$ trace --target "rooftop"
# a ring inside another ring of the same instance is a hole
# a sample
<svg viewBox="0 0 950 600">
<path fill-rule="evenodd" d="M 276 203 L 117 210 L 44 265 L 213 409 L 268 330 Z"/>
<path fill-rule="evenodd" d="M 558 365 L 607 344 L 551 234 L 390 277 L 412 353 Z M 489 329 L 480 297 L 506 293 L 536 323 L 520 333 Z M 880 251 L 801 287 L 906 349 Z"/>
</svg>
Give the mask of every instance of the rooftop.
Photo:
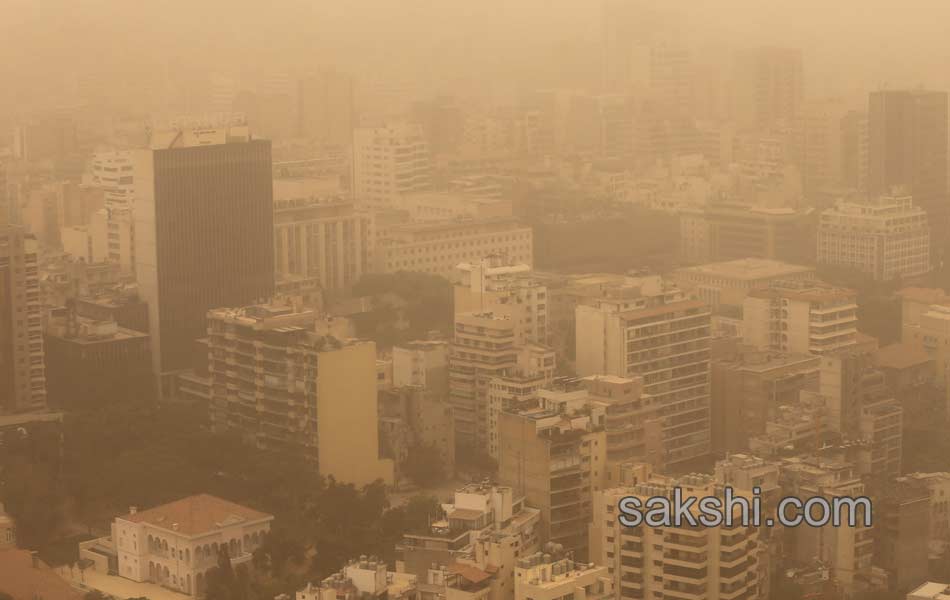
<svg viewBox="0 0 950 600">
<path fill-rule="evenodd" d="M 878 366 L 882 368 L 903 369 L 928 363 L 931 360 L 926 351 L 921 348 L 910 344 L 896 343 L 878 349 L 877 354 L 877 360 Z"/>
<path fill-rule="evenodd" d="M 208 494 L 199 494 L 143 511 L 130 510 L 130 514 L 120 517 L 124 520 L 137 523 L 142 523 L 178 532 L 185 535 L 198 535 L 239 523 L 273 520 L 272 516 Z"/>
<path fill-rule="evenodd" d="M 72 587 L 72 585 L 57 575 L 55 571 L 40 561 L 30 551 L 15 549 L 0 550 L 0 591 L 17 600 L 26 600 L 40 598 L 44 600 L 80 600 L 83 596 L 81 592 Z"/>
<path fill-rule="evenodd" d="M 803 273 L 812 273 L 816 270 L 812 267 L 792 264 L 774 260 L 758 258 L 746 258 L 736 260 L 712 263 L 679 269 L 678 273 L 693 274 L 698 274 L 710 277 L 716 277 L 741 280 L 745 281 L 785 276 Z"/>
</svg>

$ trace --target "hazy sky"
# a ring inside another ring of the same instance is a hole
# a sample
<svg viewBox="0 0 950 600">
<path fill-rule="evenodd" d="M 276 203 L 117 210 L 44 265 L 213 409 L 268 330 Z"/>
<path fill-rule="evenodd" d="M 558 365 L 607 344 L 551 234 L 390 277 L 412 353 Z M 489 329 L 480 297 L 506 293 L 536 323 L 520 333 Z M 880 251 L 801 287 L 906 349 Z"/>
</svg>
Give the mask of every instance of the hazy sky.
<svg viewBox="0 0 950 600">
<path fill-rule="evenodd" d="M 181 64 L 225 70 L 246 68 L 278 71 L 301 66 L 326 65 L 357 69 L 362 73 L 386 74 L 414 70 L 432 76 L 471 69 L 478 74 L 543 59 L 553 44 L 584 43 L 591 53 L 596 49 L 601 21 L 599 0 L 274 0 L 267 2 L 240 0 L 168 0 L 157 4 L 124 0 L 0 0 L 0 68 L 5 94 L 35 104 L 30 94 L 52 93 L 77 72 L 132 73 L 177 59 Z M 950 77 L 950 38 L 944 31 L 950 16 L 950 3 L 945 0 L 911 0 L 897 3 L 886 0 L 716 0 L 630 0 L 669 14 L 669 22 L 680 28 L 687 39 L 708 38 L 737 45 L 767 43 L 798 45 L 806 50 L 807 94 L 841 87 L 840 80 L 859 79 L 866 85 L 946 85 Z"/>
</svg>

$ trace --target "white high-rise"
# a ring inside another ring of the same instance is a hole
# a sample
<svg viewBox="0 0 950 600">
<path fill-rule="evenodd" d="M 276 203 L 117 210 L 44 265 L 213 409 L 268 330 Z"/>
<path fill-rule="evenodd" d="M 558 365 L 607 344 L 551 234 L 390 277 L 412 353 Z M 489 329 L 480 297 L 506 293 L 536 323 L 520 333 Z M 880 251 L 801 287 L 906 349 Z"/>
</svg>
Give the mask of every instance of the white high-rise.
<svg viewBox="0 0 950 600">
<path fill-rule="evenodd" d="M 356 129 L 353 135 L 353 188 L 356 202 L 371 208 L 387 208 L 393 205 L 398 195 L 430 189 L 431 182 L 431 169 L 429 148 L 421 126 L 409 124 L 400 124 L 383 127 Z"/>
<path fill-rule="evenodd" d="M 879 281 L 922 275 L 930 271 L 930 229 L 927 212 L 915 205 L 911 196 L 894 189 L 891 194 L 867 199 L 839 200 L 834 207 L 822 212 L 817 235 L 818 242 L 817 259 L 819 264 L 855 269 L 868 274 Z"/>
</svg>

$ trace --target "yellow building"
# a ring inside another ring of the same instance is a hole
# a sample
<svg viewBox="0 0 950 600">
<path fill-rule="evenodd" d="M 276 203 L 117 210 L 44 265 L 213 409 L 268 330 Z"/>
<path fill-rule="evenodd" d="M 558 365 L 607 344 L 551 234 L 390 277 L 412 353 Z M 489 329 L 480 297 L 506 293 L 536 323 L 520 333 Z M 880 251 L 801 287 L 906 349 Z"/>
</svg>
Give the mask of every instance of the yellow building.
<svg viewBox="0 0 950 600">
<path fill-rule="evenodd" d="M 768 595 L 768 589 L 762 589 L 758 565 L 760 558 L 767 556 L 756 527 L 742 527 L 737 521 L 735 527 L 694 527 L 688 526 L 655 528 L 646 526 L 626 527 L 619 522 L 617 508 L 621 498 L 632 496 L 640 498 L 642 504 L 655 495 L 671 497 L 674 488 L 681 487 L 683 495 L 701 497 L 715 495 L 715 484 L 711 476 L 693 475 L 679 480 L 657 477 L 630 487 L 607 489 L 595 494 L 591 532 L 591 550 L 593 562 L 608 567 L 619 599 L 665 598 L 715 600 L 754 600 Z"/>
<path fill-rule="evenodd" d="M 210 404 L 212 425 L 216 431 L 236 431 L 250 443 L 262 448 L 289 449 L 299 452 L 316 463 L 321 474 L 360 486 L 381 479 L 388 484 L 393 484 L 394 468 L 392 460 L 379 458 L 377 388 L 375 342 L 342 339 L 316 333 L 317 314 L 278 300 L 269 304 L 233 309 L 217 309 L 209 312 L 209 367 L 212 395 Z"/>
</svg>

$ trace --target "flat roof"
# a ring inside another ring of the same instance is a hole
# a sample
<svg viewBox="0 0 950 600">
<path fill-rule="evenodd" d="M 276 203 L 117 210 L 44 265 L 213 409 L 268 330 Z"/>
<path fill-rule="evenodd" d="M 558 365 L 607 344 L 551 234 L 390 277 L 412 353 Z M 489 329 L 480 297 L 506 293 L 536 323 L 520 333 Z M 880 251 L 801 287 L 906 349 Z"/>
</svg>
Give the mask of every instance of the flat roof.
<svg viewBox="0 0 950 600">
<path fill-rule="evenodd" d="M 676 273 L 694 273 L 708 276 L 744 280 L 752 280 L 773 277 L 779 277 L 794 274 L 815 272 L 815 268 L 809 266 L 792 264 L 770 259 L 754 258 L 744 258 L 735 260 L 712 263 L 678 269 Z"/>
</svg>

